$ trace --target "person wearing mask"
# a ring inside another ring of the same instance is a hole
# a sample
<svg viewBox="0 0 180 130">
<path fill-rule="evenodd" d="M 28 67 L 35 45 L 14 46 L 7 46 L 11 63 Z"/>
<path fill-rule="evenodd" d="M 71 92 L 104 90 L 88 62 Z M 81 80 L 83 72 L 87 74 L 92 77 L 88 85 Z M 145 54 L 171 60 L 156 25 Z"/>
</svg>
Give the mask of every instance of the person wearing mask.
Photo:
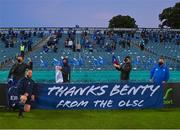
<svg viewBox="0 0 180 130">
<path fill-rule="evenodd" d="M 120 80 L 123 81 L 128 81 L 130 78 L 130 73 L 132 68 L 131 64 L 131 60 L 130 56 L 126 56 L 122 64 L 118 64 L 117 62 L 114 62 L 113 65 L 118 71 L 121 71 Z"/>
<path fill-rule="evenodd" d="M 144 50 L 145 43 L 143 38 L 140 42 L 139 46 L 140 46 L 141 51 L 145 51 Z"/>
<path fill-rule="evenodd" d="M 157 84 L 162 84 L 166 83 L 169 79 L 169 70 L 167 66 L 165 65 L 165 61 L 163 56 L 162 55 L 159 59 L 158 64 L 157 64 L 151 69 L 150 74 L 150 82 L 153 82 Z"/>
<path fill-rule="evenodd" d="M 69 59 L 65 58 L 63 60 L 63 66 L 58 68 L 61 70 L 63 79 L 63 83 L 70 83 L 70 79 L 71 71 L 70 65 L 68 64 L 68 60 Z"/>
<path fill-rule="evenodd" d="M 37 86 L 33 80 L 32 79 L 32 70 L 28 69 L 26 69 L 25 74 L 25 76 L 19 80 L 18 84 L 17 82 L 18 91 L 19 89 L 18 93 L 20 94 L 18 94 L 20 98 L 19 107 L 19 112 L 18 116 L 21 117 L 23 117 L 23 112 L 30 112 L 32 106 L 35 101 L 37 93 Z"/>
<path fill-rule="evenodd" d="M 8 80 L 12 80 L 17 83 L 17 81 L 19 81 L 23 76 L 24 78 L 24 76 L 26 69 L 31 69 L 31 71 L 33 67 L 33 63 L 29 57 L 28 61 L 29 59 L 28 64 L 24 63 L 24 60 L 22 56 L 18 56 L 17 59 L 17 61 L 11 68 L 8 75 Z"/>
<path fill-rule="evenodd" d="M 68 42 L 68 47 L 72 49 L 74 43 L 73 42 L 71 38 Z"/>
<path fill-rule="evenodd" d="M 24 57 L 25 51 L 25 45 L 21 44 L 20 47 L 20 52 L 22 57 Z"/>
</svg>

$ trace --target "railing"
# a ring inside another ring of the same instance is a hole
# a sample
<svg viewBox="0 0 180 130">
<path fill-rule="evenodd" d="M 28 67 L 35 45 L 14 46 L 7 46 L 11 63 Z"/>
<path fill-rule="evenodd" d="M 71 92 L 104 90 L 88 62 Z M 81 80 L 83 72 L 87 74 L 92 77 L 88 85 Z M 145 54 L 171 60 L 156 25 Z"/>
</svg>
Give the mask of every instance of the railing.
<svg viewBox="0 0 180 130">
<path fill-rule="evenodd" d="M 56 30 L 60 30 L 63 29 L 65 31 L 69 30 L 71 28 L 73 30 L 82 31 L 86 30 L 91 31 L 97 30 L 108 31 L 112 30 L 110 31 L 144 31 L 142 30 L 151 31 L 171 31 L 180 32 L 180 29 L 176 29 L 164 28 L 113 28 L 97 27 L 78 27 L 80 28 L 72 27 L 8 27 L 4 28 L 0 28 L 0 31 L 6 31 L 10 30 L 19 31 L 23 30 L 28 31 L 47 31 L 52 30 L 52 31 Z"/>
</svg>

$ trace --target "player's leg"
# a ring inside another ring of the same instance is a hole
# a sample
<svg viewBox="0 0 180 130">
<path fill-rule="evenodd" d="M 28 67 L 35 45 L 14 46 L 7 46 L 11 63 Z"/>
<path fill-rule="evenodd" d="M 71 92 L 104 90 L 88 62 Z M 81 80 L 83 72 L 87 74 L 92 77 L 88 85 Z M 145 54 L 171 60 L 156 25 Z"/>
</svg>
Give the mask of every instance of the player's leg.
<svg viewBox="0 0 180 130">
<path fill-rule="evenodd" d="M 23 95 L 21 97 L 20 95 L 20 100 L 18 105 L 19 109 L 19 114 L 18 115 L 20 118 L 23 117 L 23 113 L 25 110 L 24 111 L 26 100 L 27 102 L 27 97 Z"/>
<path fill-rule="evenodd" d="M 20 102 L 19 101 L 18 108 L 19 106 L 19 111 L 18 115 L 20 118 L 23 117 L 24 107 L 24 103 Z"/>
<path fill-rule="evenodd" d="M 24 109 L 25 112 L 30 112 L 31 106 L 30 104 L 25 104 Z"/>
</svg>

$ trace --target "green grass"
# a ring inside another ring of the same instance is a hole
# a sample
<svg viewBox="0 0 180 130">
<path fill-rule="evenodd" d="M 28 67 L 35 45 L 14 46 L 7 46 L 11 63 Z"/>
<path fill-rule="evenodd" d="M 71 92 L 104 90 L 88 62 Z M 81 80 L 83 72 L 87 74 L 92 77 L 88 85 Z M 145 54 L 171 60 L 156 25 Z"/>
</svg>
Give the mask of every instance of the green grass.
<svg viewBox="0 0 180 130">
<path fill-rule="evenodd" d="M 0 109 L 0 128 L 20 128 L 32 128 L 30 129 L 37 128 L 74 128 L 78 129 L 79 128 L 98 129 L 121 128 L 175 128 L 180 128 L 180 109 L 178 108 L 165 108 L 167 109 L 163 109 L 153 110 L 152 109 L 146 110 L 34 110 L 29 113 L 25 113 L 25 117 L 21 119 L 17 119 L 17 112 L 8 112 L 4 110 Z"/>
</svg>

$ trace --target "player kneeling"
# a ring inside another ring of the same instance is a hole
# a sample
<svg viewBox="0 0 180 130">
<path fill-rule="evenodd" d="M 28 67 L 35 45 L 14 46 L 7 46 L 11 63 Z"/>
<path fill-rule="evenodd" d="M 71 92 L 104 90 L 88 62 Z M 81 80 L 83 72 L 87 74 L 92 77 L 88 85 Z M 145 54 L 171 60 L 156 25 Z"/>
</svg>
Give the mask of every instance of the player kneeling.
<svg viewBox="0 0 180 130">
<path fill-rule="evenodd" d="M 35 83 L 32 79 L 32 70 L 26 70 L 25 77 L 21 79 L 18 83 L 19 95 L 20 95 L 19 108 L 19 115 L 17 116 L 22 117 L 23 117 L 23 112 L 30 112 L 31 107 L 35 100 L 35 96 L 37 92 L 37 87 Z"/>
</svg>

